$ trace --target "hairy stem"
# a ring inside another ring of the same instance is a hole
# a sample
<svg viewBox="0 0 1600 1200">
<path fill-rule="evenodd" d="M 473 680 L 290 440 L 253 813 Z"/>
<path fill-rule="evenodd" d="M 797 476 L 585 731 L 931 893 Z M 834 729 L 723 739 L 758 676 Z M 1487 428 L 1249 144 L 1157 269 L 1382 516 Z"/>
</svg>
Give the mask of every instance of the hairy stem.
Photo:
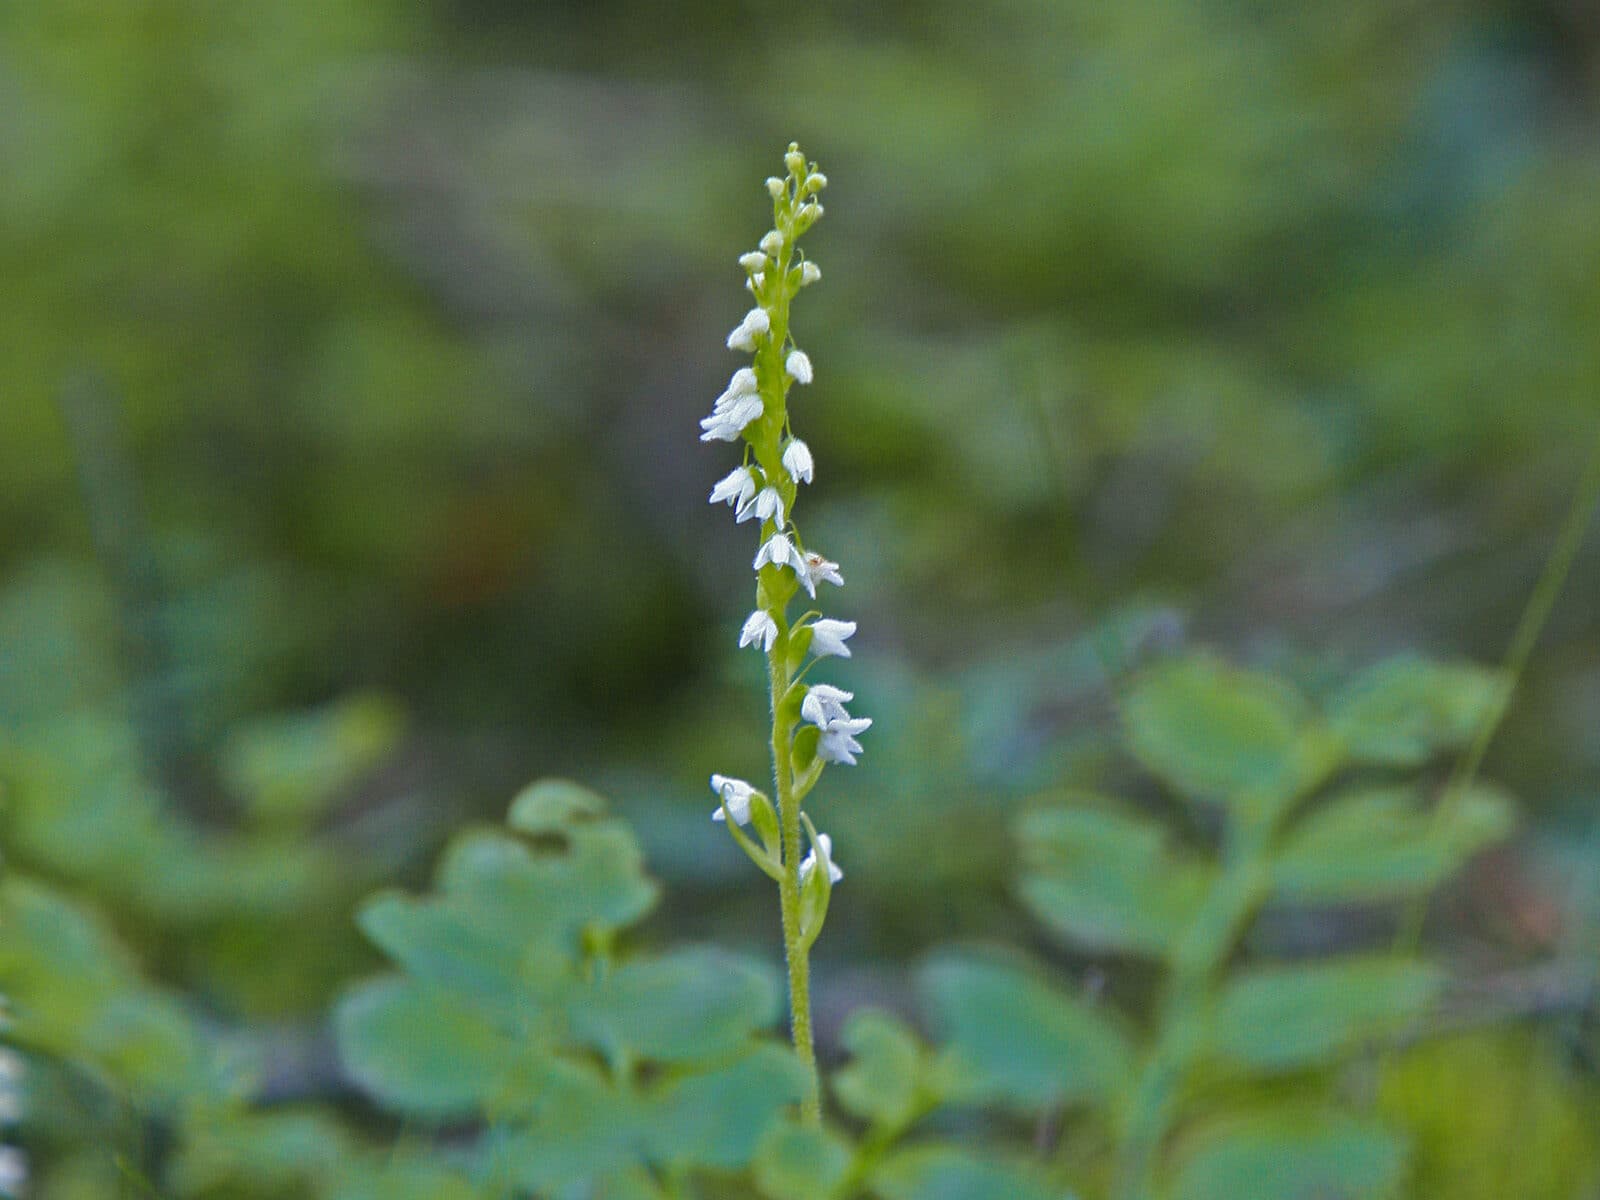
<svg viewBox="0 0 1600 1200">
<path fill-rule="evenodd" d="M 820 1085 L 816 1066 L 810 1007 L 808 951 L 800 927 L 800 804 L 795 793 L 789 746 L 793 730 L 780 714 L 780 704 L 790 684 L 786 662 L 787 635 L 779 638 L 768 657 L 773 717 L 773 766 L 782 844 L 782 872 L 780 884 L 781 915 L 791 1008 L 791 1030 L 795 1051 L 807 1072 L 806 1093 L 802 1103 L 802 1118 L 809 1124 L 820 1124 Z"/>
</svg>

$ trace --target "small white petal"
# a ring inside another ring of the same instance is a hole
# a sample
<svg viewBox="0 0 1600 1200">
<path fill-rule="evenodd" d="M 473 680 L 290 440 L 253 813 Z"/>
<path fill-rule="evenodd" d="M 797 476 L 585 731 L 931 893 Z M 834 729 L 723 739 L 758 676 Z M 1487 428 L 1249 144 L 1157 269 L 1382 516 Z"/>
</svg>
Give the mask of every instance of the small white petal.
<svg viewBox="0 0 1600 1200">
<path fill-rule="evenodd" d="M 755 494 L 757 487 L 754 475 L 747 466 L 740 466 L 718 481 L 710 494 L 709 503 L 716 504 L 725 502 L 736 507 L 743 505 Z"/>
<path fill-rule="evenodd" d="M 795 554 L 794 548 L 788 537 L 781 533 L 774 535 L 759 548 L 752 567 L 757 570 L 769 563 L 775 566 L 790 565 Z"/>
<path fill-rule="evenodd" d="M 736 522 L 742 522 L 753 517 L 763 521 L 771 520 L 781 529 L 784 523 L 783 500 L 777 489 L 769 486 L 761 490 L 738 514 Z"/>
<path fill-rule="evenodd" d="M 813 599 L 816 595 L 816 585 L 820 582 L 828 582 L 841 587 L 844 582 L 839 572 L 839 564 L 828 560 L 818 553 L 808 551 L 797 571 L 802 584 Z"/>
<path fill-rule="evenodd" d="M 844 705 L 854 699 L 852 693 L 828 684 L 818 684 L 809 688 L 802 702 L 801 713 L 803 719 L 825 728 L 831 721 L 850 718 Z"/>
<path fill-rule="evenodd" d="M 711 788 L 723 803 L 737 825 L 747 825 L 750 820 L 750 801 L 756 789 L 743 780 L 715 774 L 711 778 Z M 723 807 L 719 805 L 712 815 L 714 821 L 725 821 Z"/>
<path fill-rule="evenodd" d="M 810 627 L 812 631 L 811 651 L 816 657 L 838 656 L 847 658 L 851 657 L 851 651 L 845 643 L 857 630 L 857 622 L 823 618 L 815 620 Z"/>
<path fill-rule="evenodd" d="M 818 281 L 821 277 L 820 267 L 815 262 L 808 260 L 801 264 L 800 284 L 804 286 Z"/>
<path fill-rule="evenodd" d="M 812 382 L 813 376 L 813 368 L 810 360 L 804 351 L 794 350 L 787 356 L 785 364 L 787 372 L 798 382 L 802 384 L 808 384 Z"/>
<path fill-rule="evenodd" d="M 828 182 L 825 174 L 818 172 L 812 172 L 805 178 L 803 185 L 807 191 L 819 191 L 825 188 Z"/>
<path fill-rule="evenodd" d="M 791 477 L 797 481 L 811 483 L 814 476 L 814 461 L 806 443 L 798 439 L 792 439 L 785 448 L 782 457 L 782 464 Z"/>
<path fill-rule="evenodd" d="M 830 882 L 836 883 L 843 879 L 843 871 L 833 862 L 831 854 L 831 837 L 826 834 L 819 834 L 810 853 L 801 863 L 799 871 L 800 879 L 803 883 L 816 868 L 819 852 L 826 866 Z"/>
<path fill-rule="evenodd" d="M 740 648 L 759 642 L 763 652 L 770 652 L 778 634 L 778 628 L 772 616 L 763 610 L 755 610 L 746 620 L 742 628 L 739 643 Z"/>
<path fill-rule="evenodd" d="M 773 199 L 777 199 L 783 194 L 784 188 L 784 180 L 775 176 L 767 178 L 765 182 L 766 187 Z"/>
<path fill-rule="evenodd" d="M 762 269 L 767 261 L 767 256 L 759 251 L 750 251 L 740 256 L 739 263 L 747 272 L 753 273 Z"/>
<path fill-rule="evenodd" d="M 758 307 L 750 310 L 732 332 L 728 335 L 727 344 L 729 349 L 748 351 L 754 351 L 756 337 L 766 334 L 770 328 L 770 317 L 763 308 Z"/>
<path fill-rule="evenodd" d="M 783 236 L 776 230 L 772 230 L 763 236 L 758 245 L 762 252 L 775 258 L 783 246 Z"/>
</svg>

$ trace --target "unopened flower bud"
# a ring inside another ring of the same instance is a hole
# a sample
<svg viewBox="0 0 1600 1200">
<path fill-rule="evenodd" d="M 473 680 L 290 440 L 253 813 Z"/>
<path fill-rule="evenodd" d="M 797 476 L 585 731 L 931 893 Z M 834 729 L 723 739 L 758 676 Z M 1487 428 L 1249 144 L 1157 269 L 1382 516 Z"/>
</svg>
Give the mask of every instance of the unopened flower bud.
<svg viewBox="0 0 1600 1200">
<path fill-rule="evenodd" d="M 813 193 L 823 190 L 827 185 L 827 178 L 822 172 L 813 172 L 804 179 L 803 190 Z"/>
<path fill-rule="evenodd" d="M 818 281 L 821 277 L 820 267 L 814 261 L 808 260 L 800 265 L 800 285 L 804 286 Z"/>
<path fill-rule="evenodd" d="M 776 257 L 782 248 L 783 242 L 782 235 L 776 230 L 772 230 L 763 236 L 758 244 L 761 251 L 770 256 Z"/>
<path fill-rule="evenodd" d="M 788 374 L 801 384 L 809 384 L 813 378 L 813 368 L 808 356 L 803 351 L 794 350 L 787 356 L 785 364 Z"/>
<path fill-rule="evenodd" d="M 739 263 L 746 271 L 752 273 L 760 270 L 766 264 L 767 256 L 759 251 L 750 251 L 740 256 Z"/>
<path fill-rule="evenodd" d="M 784 180 L 775 176 L 767 178 L 765 182 L 766 189 L 774 200 L 779 199 L 783 194 L 785 189 Z"/>
<path fill-rule="evenodd" d="M 802 177 L 806 171 L 806 161 L 804 156 L 799 150 L 797 144 L 791 143 L 790 148 L 784 158 L 785 164 L 791 174 L 797 178 Z"/>
</svg>

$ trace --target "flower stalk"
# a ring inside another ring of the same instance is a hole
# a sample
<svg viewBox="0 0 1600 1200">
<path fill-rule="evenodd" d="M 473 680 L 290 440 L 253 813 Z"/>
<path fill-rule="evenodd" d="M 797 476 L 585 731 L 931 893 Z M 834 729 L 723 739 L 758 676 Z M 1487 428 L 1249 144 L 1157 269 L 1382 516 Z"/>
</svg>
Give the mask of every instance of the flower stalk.
<svg viewBox="0 0 1600 1200">
<path fill-rule="evenodd" d="M 832 840 L 817 831 L 802 806 L 828 763 L 854 764 L 862 748 L 856 737 L 872 725 L 870 719 L 853 717 L 844 707 L 853 694 L 827 684 L 804 685 L 808 659 L 851 656 L 845 641 L 855 633 L 855 622 L 826 618 L 813 609 L 791 622 L 788 611 L 800 589 L 815 601 L 819 583 L 843 586 L 839 565 L 805 544 L 792 517 L 801 483 L 811 484 L 816 469 L 811 449 L 791 431 L 788 400 L 792 387 L 811 385 L 816 373 L 809 355 L 794 343 L 790 327 L 790 303 L 799 290 L 821 278 L 820 268 L 803 256 L 796 243 L 824 212 L 817 198 L 828 180 L 792 143 L 785 156 L 786 175 L 765 181 L 773 203 L 773 228 L 738 260 L 755 303 L 726 338 L 729 349 L 752 354 L 752 365 L 738 369 L 702 424 L 701 441 L 743 443 L 744 461 L 715 485 L 709 501 L 734 508 L 736 522 L 757 521 L 756 607 L 743 622 L 738 644 L 763 650 L 768 666 L 774 803 L 746 782 L 715 774 L 711 782 L 721 804 L 714 813 L 756 865 L 778 883 L 794 1048 L 809 1077 L 801 1116 L 812 1124 L 820 1121 L 820 1094 L 811 1021 L 809 951 L 823 927 L 834 884 L 844 876 L 832 859 Z"/>
</svg>

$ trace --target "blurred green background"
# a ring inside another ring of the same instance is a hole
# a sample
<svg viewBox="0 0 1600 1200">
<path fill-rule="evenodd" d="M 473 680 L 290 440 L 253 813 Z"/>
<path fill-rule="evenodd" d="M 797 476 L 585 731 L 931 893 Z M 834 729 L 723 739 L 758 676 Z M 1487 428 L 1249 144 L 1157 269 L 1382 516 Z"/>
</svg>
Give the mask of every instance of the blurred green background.
<svg viewBox="0 0 1600 1200">
<path fill-rule="evenodd" d="M 383 880 L 419 881 L 450 829 L 495 818 L 524 779 L 567 773 L 614 794 L 674 895 L 651 929 L 776 951 L 775 917 L 761 880 L 708 824 L 710 771 L 760 777 L 765 720 L 758 661 L 734 648 L 751 596 L 751 534 L 704 504 L 729 455 L 696 440 L 696 423 L 735 365 L 721 341 L 745 307 L 736 260 L 768 226 L 762 181 L 793 137 L 829 172 L 828 217 L 807 240 L 825 278 L 796 305 L 796 334 L 818 369 L 793 416 L 819 461 L 805 528 L 848 578 L 829 614 L 860 621 L 856 658 L 831 673 L 877 721 L 861 768 L 831 774 L 814 807 L 848 874 L 818 964 L 824 1040 L 858 1001 L 896 1001 L 904 962 L 950 937 L 1029 938 L 1009 891 L 1007 823 L 1040 790 L 1117 777 L 1111 698 L 1128 668 L 1194 642 L 1285 673 L 1312 692 L 1394 650 L 1498 661 L 1544 562 L 1600 424 L 1600 18 L 1578 0 L 1363 0 L 1319 6 L 1161 0 L 760 4 L 134 0 L 51 0 L 0 9 L 0 363 L 0 718 L 9 784 L 0 837 L 8 859 L 96 898 L 158 976 L 226 1023 L 316 1022 L 340 984 L 372 963 L 348 918 L 356 898 Z M 1458 884 L 1429 930 L 1489 969 L 1593 959 L 1590 886 L 1600 868 L 1600 550 L 1582 552 L 1487 765 L 1524 803 L 1525 836 Z M 1534 1069 L 1505 1046 L 1438 1070 L 1464 1088 Z"/>
</svg>

